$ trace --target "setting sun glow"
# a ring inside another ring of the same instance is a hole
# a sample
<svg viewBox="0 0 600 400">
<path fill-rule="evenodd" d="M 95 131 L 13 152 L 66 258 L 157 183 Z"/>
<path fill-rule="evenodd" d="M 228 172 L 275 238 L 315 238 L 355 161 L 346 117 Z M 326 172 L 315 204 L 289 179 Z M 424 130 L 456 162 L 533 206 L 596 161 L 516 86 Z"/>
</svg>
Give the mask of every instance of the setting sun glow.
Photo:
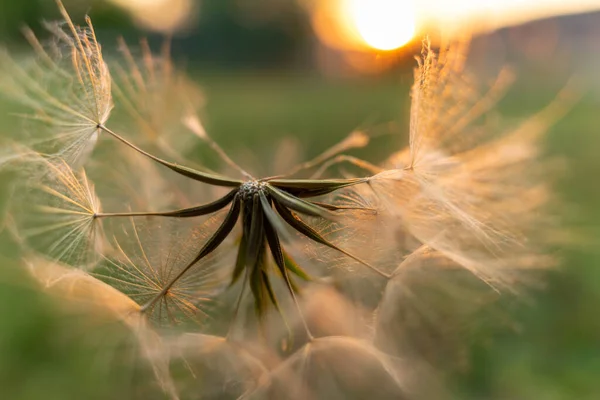
<svg viewBox="0 0 600 400">
<path fill-rule="evenodd" d="M 350 0 L 349 5 L 350 14 L 358 32 L 366 44 L 373 48 L 385 51 L 397 49 L 411 40 L 415 34 L 416 26 L 416 21 L 414 7 L 411 0 Z"/>
</svg>

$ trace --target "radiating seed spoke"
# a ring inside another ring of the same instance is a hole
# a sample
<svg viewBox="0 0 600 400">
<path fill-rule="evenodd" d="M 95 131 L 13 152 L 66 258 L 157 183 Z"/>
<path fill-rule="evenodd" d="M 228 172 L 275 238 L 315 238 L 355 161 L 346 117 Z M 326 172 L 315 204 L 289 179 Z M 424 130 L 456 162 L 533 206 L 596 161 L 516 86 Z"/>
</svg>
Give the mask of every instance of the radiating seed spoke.
<svg viewBox="0 0 600 400">
<path fill-rule="evenodd" d="M 340 252 L 371 269 L 381 275 L 387 278 L 391 276 L 350 253 L 340 248 L 323 237 L 315 230 L 304 222 L 290 211 L 283 206 L 275 202 L 275 206 L 278 212 L 288 224 L 300 233 L 314 241 L 329 247 Z"/>
<path fill-rule="evenodd" d="M 149 153 L 130 142 L 118 134 L 103 125 L 99 125 L 99 129 L 101 129 L 137 152 L 170 169 L 179 174 L 198 181 L 218 186 L 233 187 L 237 187 L 241 185 L 243 181 L 222 176 L 203 172 L 187 167 L 172 163 L 161 159 Z"/>
<path fill-rule="evenodd" d="M 168 291 L 190 268 L 217 248 L 228 236 L 236 225 L 240 213 L 241 203 L 238 194 L 233 198 L 233 203 L 223 222 L 214 234 L 209 239 L 200 251 L 198 255 L 173 279 L 151 300 L 140 308 L 144 311 L 153 306 L 159 299 L 165 295 Z"/>
</svg>

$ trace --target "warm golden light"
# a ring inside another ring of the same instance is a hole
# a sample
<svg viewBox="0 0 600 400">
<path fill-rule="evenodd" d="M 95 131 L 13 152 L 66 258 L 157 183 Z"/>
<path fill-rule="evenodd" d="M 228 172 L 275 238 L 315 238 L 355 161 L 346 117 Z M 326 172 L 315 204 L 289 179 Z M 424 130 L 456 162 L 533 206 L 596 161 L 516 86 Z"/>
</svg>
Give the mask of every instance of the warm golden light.
<svg viewBox="0 0 600 400">
<path fill-rule="evenodd" d="M 411 0 L 349 0 L 349 11 L 358 32 L 364 41 L 371 47 L 376 49 L 385 51 L 397 49 L 411 40 L 415 34 L 416 26 L 416 18 L 413 4 Z"/>
<path fill-rule="evenodd" d="M 588 12 L 600 9 L 600 0 L 408 0 L 299 0 L 307 5 L 312 15 L 313 26 L 317 35 L 326 46 L 345 52 L 367 52 L 374 49 L 389 50 L 403 46 L 420 32 L 438 32 L 448 37 L 466 31 L 471 34 L 476 34 L 523 23 L 534 20 L 567 14 Z"/>
</svg>

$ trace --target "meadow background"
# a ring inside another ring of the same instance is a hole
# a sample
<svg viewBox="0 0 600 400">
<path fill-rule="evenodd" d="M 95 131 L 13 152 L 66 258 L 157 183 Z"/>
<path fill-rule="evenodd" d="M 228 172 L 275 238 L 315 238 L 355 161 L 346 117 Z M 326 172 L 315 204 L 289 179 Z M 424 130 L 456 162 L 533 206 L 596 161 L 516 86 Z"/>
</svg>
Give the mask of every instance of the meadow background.
<svg viewBox="0 0 600 400">
<path fill-rule="evenodd" d="M 557 190 L 566 204 L 560 209 L 569 230 L 579 238 L 571 247 L 556 249 L 564 258 L 559 269 L 545 273 L 545 286 L 532 290 L 516 304 L 509 298 L 511 325 L 483 331 L 470 343 L 469 366 L 452 380 L 456 399 L 528 399 L 559 400 L 600 398 L 600 75 L 600 48 L 594 54 L 594 44 L 600 37 L 593 27 L 600 24 L 598 13 L 556 18 L 512 28 L 476 38 L 472 57 L 475 71 L 485 78 L 503 62 L 515 66 L 519 79 L 497 107 L 508 121 L 524 117 L 542 108 L 574 73 L 579 77 L 585 95 L 572 111 L 549 131 L 545 152 L 566 158 L 567 172 L 558 178 Z M 395 149 L 405 144 L 413 59 L 418 43 L 397 54 L 389 67 L 376 72 L 355 71 L 342 63 L 335 51 L 325 57 L 333 66 L 326 69 L 314 54 L 325 51 L 314 36 L 305 11 L 290 4 L 270 19 L 250 23 L 239 19 L 240 1 L 205 1 L 197 24 L 173 38 L 173 57 L 202 85 L 206 98 L 204 121 L 213 138 L 240 160 L 268 169 L 269 154 L 287 157 L 280 146 L 282 139 L 292 140 L 301 157 L 312 157 L 358 128 L 390 131 L 395 133 L 375 140 L 370 150 L 354 153 L 377 163 L 392 145 Z M 0 399 L 114 399 L 120 389 L 90 372 L 84 346 L 75 338 L 67 343 L 56 338 L 64 323 L 44 297 L 26 286 L 27 277 L 16 268 L 19 253 L 4 231 L 0 238 Z M 66 2 L 75 20 L 82 22 L 81 15 L 89 10 L 106 53 L 110 54 L 117 35 L 122 34 L 132 43 L 140 36 L 149 36 L 151 44 L 159 44 L 162 35 L 138 27 L 130 14 L 102 1 Z M 4 45 L 18 51 L 27 49 L 18 31 L 25 22 L 41 33 L 40 20 L 57 18 L 54 2 L 44 0 L 0 1 L 0 38 Z M 6 115 L 7 103 L 0 103 L 0 134 L 20 129 L 20 120 Z M 2 185 L 2 205 L 6 200 L 6 185 Z M 198 148 L 199 158 L 207 150 Z M 545 47 L 550 37 L 555 44 Z"/>
</svg>

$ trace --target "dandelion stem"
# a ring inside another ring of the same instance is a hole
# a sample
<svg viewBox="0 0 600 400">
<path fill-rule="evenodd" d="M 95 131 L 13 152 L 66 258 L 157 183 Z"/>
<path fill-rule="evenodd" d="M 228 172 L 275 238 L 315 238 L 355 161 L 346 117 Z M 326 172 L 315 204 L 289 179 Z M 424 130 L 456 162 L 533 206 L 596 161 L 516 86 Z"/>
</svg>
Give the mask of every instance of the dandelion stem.
<svg viewBox="0 0 600 400">
<path fill-rule="evenodd" d="M 230 203 L 234 198 L 237 192 L 236 188 L 225 196 L 213 202 L 203 205 L 178 210 L 163 212 L 133 212 L 111 213 L 98 213 L 94 214 L 94 218 L 121 217 L 131 217 L 154 216 L 158 216 L 180 218 L 184 218 L 201 216 L 213 213 L 222 209 Z"/>
<path fill-rule="evenodd" d="M 353 132 L 342 141 L 329 148 L 319 155 L 311 160 L 310 160 L 298 165 L 286 174 L 272 177 L 267 179 L 277 179 L 292 176 L 304 170 L 310 169 L 345 151 L 354 148 L 358 148 L 366 146 L 369 142 L 369 137 L 361 132 L 357 131 Z"/>
<path fill-rule="evenodd" d="M 340 248 L 323 237 L 315 230 L 304 222 L 292 212 L 276 202 L 274 202 L 276 208 L 280 216 L 293 228 L 305 236 L 316 242 L 324 245 L 338 251 L 347 256 L 364 265 L 385 278 L 388 279 L 392 276 L 384 272 L 356 256 Z"/>
<path fill-rule="evenodd" d="M 191 115 L 184 119 L 184 123 L 188 129 L 190 129 L 194 134 L 207 143 L 216 154 L 227 164 L 231 167 L 239 172 L 247 179 L 252 180 L 256 180 L 253 176 L 247 172 L 231 159 L 218 143 L 209 136 L 197 117 L 195 115 Z"/>
<path fill-rule="evenodd" d="M 239 311 L 248 281 L 249 270 L 246 268 L 243 282 L 241 288 L 240 292 L 237 299 L 233 317 L 226 336 L 226 339 L 229 340 L 238 317 Z"/>
<path fill-rule="evenodd" d="M 139 153 L 170 169 L 179 174 L 198 181 L 218 186 L 233 187 L 238 187 L 243 183 L 241 180 L 233 179 L 218 175 L 205 173 L 188 167 L 183 166 L 163 160 L 153 155 L 138 147 L 110 129 L 99 123 L 98 128 L 104 131 L 134 150 Z"/>
<path fill-rule="evenodd" d="M 383 171 L 383 169 L 373 164 L 355 157 L 346 155 L 340 155 L 334 158 L 333 158 L 322 164 L 320 168 L 309 178 L 312 179 L 319 179 L 323 175 L 326 170 L 335 165 L 343 162 L 347 162 L 369 172 L 375 174 L 379 173 Z"/>
<path fill-rule="evenodd" d="M 286 267 L 282 248 L 275 228 L 270 224 L 267 217 L 265 225 L 265 231 L 269 248 L 277 266 L 284 279 L 287 288 L 290 293 L 309 340 L 312 341 L 314 338 L 309 328 L 297 299 L 296 294 Z M 263 206 L 265 206 L 265 202 L 263 200 Z M 266 205 L 270 208 L 269 204 Z"/>
</svg>

